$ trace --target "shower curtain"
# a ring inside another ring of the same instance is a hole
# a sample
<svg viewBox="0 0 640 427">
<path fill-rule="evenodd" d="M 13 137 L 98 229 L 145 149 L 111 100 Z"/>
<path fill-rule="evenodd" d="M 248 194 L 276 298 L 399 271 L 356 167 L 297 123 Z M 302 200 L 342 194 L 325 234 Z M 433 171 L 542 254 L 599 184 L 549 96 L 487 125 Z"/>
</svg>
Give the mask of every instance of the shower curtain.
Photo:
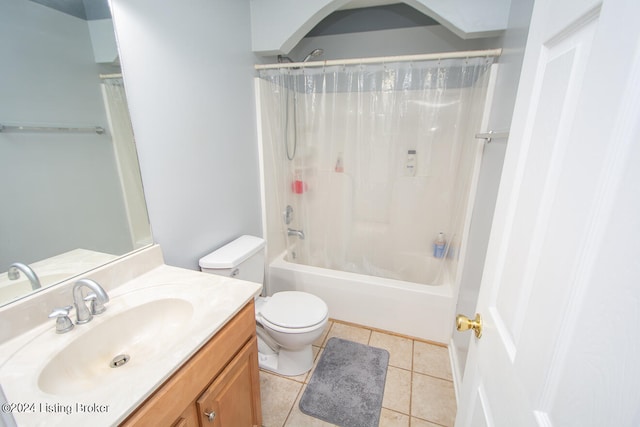
<svg viewBox="0 0 640 427">
<path fill-rule="evenodd" d="M 480 127 L 491 57 L 426 61 L 328 66 L 315 68 L 286 68 L 260 71 L 260 91 L 265 162 L 271 162 L 272 175 L 265 180 L 273 211 L 283 212 L 290 205 L 293 213 L 281 218 L 281 229 L 286 235 L 290 261 L 327 268 L 426 284 L 440 284 L 455 267 L 479 144 L 473 137 Z M 437 241 L 441 232 L 444 242 Z"/>
<path fill-rule="evenodd" d="M 115 78 L 104 78 L 102 84 L 103 92 L 116 161 L 126 208 L 132 247 L 136 249 L 152 242 L 143 190 L 140 176 L 140 172 L 134 136 L 122 77 Z"/>
</svg>

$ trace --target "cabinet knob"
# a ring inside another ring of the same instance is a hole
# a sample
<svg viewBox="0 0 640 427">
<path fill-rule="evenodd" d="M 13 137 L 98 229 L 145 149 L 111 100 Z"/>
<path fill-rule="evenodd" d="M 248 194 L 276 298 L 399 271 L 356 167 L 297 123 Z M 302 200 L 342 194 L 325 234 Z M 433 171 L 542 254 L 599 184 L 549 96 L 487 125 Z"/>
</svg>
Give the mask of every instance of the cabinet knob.
<svg viewBox="0 0 640 427">
<path fill-rule="evenodd" d="M 205 410 L 204 414 L 207 418 L 209 422 L 213 422 L 215 419 L 216 415 L 215 411 L 207 412 Z"/>
</svg>

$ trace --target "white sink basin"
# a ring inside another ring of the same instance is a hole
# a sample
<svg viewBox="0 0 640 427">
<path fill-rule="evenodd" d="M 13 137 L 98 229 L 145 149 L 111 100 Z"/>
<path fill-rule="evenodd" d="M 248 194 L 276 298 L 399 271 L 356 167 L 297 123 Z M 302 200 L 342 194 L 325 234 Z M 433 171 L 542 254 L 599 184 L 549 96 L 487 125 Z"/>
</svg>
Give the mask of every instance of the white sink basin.
<svg viewBox="0 0 640 427">
<path fill-rule="evenodd" d="M 171 351 L 174 346 L 180 342 L 181 332 L 193 314 L 193 305 L 187 300 L 175 298 L 165 298 L 144 303 L 107 318 L 104 322 L 96 325 L 88 332 L 74 340 L 49 361 L 38 377 L 38 387 L 47 394 L 59 395 L 79 394 L 101 386 L 114 375 L 121 375 L 139 365 L 149 363 Z M 110 315 L 108 310 L 105 315 Z"/>
</svg>

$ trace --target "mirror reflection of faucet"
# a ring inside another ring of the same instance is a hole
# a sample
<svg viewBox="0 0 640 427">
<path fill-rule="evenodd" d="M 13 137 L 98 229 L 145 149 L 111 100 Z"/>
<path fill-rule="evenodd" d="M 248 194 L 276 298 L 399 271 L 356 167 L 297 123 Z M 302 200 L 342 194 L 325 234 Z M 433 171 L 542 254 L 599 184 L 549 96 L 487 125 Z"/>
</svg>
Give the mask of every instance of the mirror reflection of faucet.
<svg viewBox="0 0 640 427">
<path fill-rule="evenodd" d="M 288 236 L 297 236 L 299 239 L 303 240 L 305 239 L 305 235 L 303 231 L 301 230 L 297 230 L 290 228 L 288 228 L 287 231 Z"/>
<path fill-rule="evenodd" d="M 11 264 L 7 272 L 9 280 L 17 280 L 20 276 L 20 272 L 23 272 L 29 280 L 31 284 L 32 290 L 35 290 L 41 288 L 41 284 L 35 272 L 28 265 L 18 262 Z"/>
</svg>

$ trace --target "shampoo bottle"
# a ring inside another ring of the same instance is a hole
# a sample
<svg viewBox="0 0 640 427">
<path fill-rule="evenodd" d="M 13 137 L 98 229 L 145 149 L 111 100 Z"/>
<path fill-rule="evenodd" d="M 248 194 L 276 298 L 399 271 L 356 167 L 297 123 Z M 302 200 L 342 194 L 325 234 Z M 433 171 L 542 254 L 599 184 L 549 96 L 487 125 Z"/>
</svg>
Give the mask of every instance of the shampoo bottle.
<svg viewBox="0 0 640 427">
<path fill-rule="evenodd" d="M 292 192 L 296 194 L 300 194 L 304 193 L 307 189 L 307 184 L 303 181 L 301 173 L 298 171 L 295 172 L 294 179 L 291 185 Z"/>
<path fill-rule="evenodd" d="M 443 258 L 445 253 L 446 241 L 445 237 L 443 232 L 439 232 L 433 244 L 433 256 L 436 258 Z"/>
</svg>

